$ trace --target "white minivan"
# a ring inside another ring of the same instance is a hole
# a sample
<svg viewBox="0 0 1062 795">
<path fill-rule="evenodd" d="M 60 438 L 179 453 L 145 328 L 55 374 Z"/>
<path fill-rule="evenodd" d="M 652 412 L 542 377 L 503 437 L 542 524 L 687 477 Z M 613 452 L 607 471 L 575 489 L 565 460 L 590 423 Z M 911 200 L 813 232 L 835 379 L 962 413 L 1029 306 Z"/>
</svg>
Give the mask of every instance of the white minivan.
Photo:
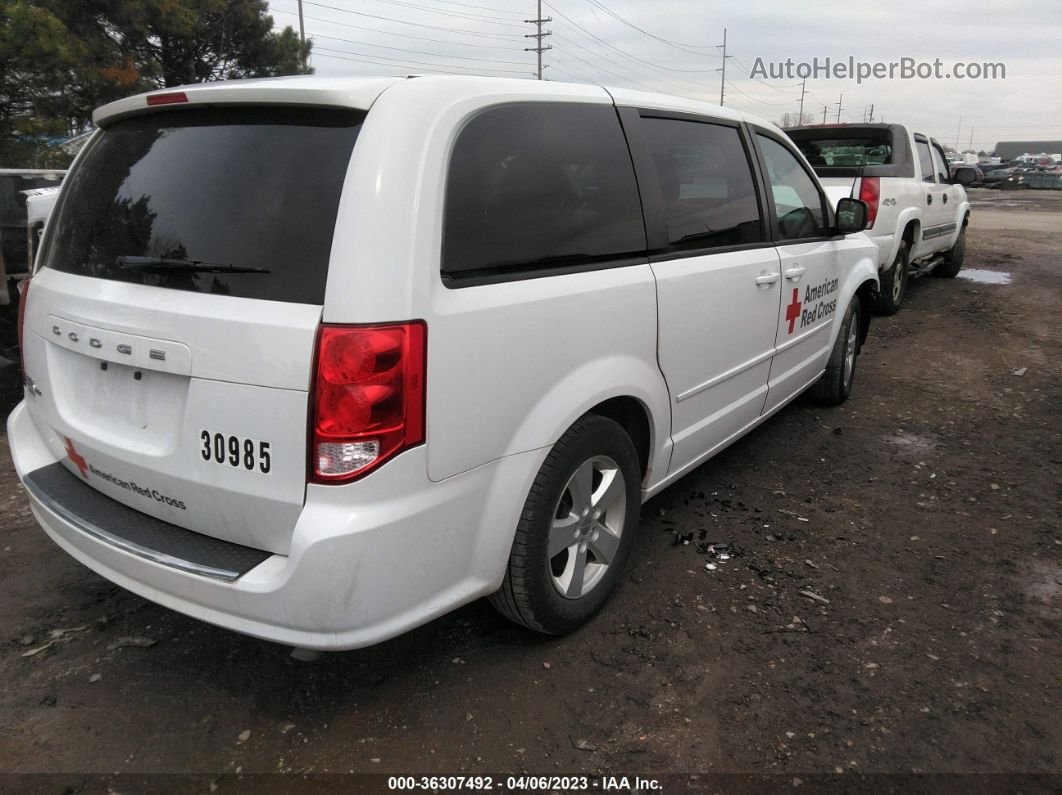
<svg viewBox="0 0 1062 795">
<path fill-rule="evenodd" d="M 11 452 L 38 522 L 58 545 L 101 576 L 166 607 L 243 633 L 312 650 L 353 648 L 377 643 L 485 595 L 509 618 L 545 633 L 567 633 L 591 618 L 616 585 L 631 548 L 641 504 L 810 388 L 828 404 L 847 398 L 877 276 L 877 248 L 862 234 L 867 206 L 847 198 L 834 211 L 805 160 L 779 129 L 754 117 L 691 100 L 587 85 L 449 76 L 347 79 L 305 77 L 204 84 L 123 99 L 96 111 L 97 133 L 78 157 L 63 187 L 20 309 L 25 397 L 7 421 Z"/>
</svg>

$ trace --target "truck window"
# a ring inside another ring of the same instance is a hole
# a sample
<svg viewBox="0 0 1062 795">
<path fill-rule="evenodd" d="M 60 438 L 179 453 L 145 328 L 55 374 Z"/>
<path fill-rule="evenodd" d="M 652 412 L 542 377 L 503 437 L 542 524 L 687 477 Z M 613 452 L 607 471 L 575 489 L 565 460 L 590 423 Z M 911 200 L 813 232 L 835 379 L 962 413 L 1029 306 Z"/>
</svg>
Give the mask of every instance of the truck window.
<svg viewBox="0 0 1062 795">
<path fill-rule="evenodd" d="M 939 147 L 934 144 L 931 148 L 931 154 L 933 161 L 937 183 L 945 184 L 949 182 L 947 161 Z"/>
<path fill-rule="evenodd" d="M 645 231 L 631 158 L 614 108 L 610 105 L 586 105 L 550 102 L 509 104 L 488 109 L 471 119 L 459 134 L 452 153 L 446 187 L 443 232 L 442 274 L 448 280 L 562 266 L 572 267 L 646 252 Z"/>
<path fill-rule="evenodd" d="M 874 133 L 873 137 L 851 137 L 813 138 L 801 136 L 794 136 L 794 141 L 812 167 L 858 167 L 870 165 L 891 165 L 893 152 L 887 129 Z"/>
<path fill-rule="evenodd" d="M 920 138 L 916 138 L 915 145 L 924 182 L 936 183 L 934 164 L 930 148 L 928 141 Z"/>
<path fill-rule="evenodd" d="M 642 124 L 654 164 L 664 211 L 670 249 L 681 249 L 728 246 L 760 242 L 764 239 L 762 220 L 749 161 L 736 127 L 674 119 L 644 118 Z"/>
</svg>

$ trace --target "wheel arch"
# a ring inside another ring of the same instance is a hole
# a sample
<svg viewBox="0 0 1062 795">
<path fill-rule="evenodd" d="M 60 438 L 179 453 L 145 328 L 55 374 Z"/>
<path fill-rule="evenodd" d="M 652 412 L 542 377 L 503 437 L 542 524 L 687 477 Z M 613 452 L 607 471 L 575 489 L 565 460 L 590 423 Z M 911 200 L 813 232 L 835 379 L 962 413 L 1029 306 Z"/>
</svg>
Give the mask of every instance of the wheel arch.
<svg viewBox="0 0 1062 795">
<path fill-rule="evenodd" d="M 872 279 L 867 279 L 858 286 L 855 294 L 859 298 L 861 303 L 859 341 L 860 347 L 864 343 L 868 335 L 871 322 L 871 308 L 873 304 L 874 296 L 878 289 L 878 284 Z"/>
<path fill-rule="evenodd" d="M 649 412 L 648 408 L 640 400 L 628 395 L 624 395 L 607 399 L 590 408 L 586 413 L 605 417 L 622 426 L 631 439 L 638 453 L 641 475 L 644 481 L 649 469 L 653 435 Z"/>
</svg>

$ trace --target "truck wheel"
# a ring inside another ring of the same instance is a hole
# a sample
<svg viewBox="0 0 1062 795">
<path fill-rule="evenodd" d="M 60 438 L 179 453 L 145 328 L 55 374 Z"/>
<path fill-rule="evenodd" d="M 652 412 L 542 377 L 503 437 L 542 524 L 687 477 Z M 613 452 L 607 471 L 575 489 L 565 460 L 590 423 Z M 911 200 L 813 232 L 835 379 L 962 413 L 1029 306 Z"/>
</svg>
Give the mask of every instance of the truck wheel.
<svg viewBox="0 0 1062 795">
<path fill-rule="evenodd" d="M 569 633 L 590 619 L 601 607 L 618 583 L 632 546 L 640 512 L 640 469 L 636 447 L 620 424 L 601 416 L 589 415 L 576 422 L 552 448 L 533 483 L 520 518 L 502 586 L 488 601 L 504 616 L 535 631 L 555 635 Z"/>
<path fill-rule="evenodd" d="M 893 315 L 898 311 L 906 294 L 909 278 L 908 268 L 909 264 L 909 249 L 907 241 L 901 241 L 894 261 L 889 269 L 881 274 L 879 291 L 875 298 L 874 308 L 877 313 L 883 315 Z"/>
<path fill-rule="evenodd" d="M 859 349 L 860 311 L 860 299 L 856 295 L 846 309 L 838 335 L 830 355 L 824 375 L 812 386 L 811 393 L 812 397 L 824 405 L 837 405 L 843 403 L 850 395 L 853 381 L 857 354 Z"/>
<path fill-rule="evenodd" d="M 962 267 L 964 261 L 965 245 L 966 227 L 963 226 L 952 248 L 945 253 L 943 262 L 932 271 L 933 275 L 945 278 L 953 278 L 958 274 Z"/>
</svg>

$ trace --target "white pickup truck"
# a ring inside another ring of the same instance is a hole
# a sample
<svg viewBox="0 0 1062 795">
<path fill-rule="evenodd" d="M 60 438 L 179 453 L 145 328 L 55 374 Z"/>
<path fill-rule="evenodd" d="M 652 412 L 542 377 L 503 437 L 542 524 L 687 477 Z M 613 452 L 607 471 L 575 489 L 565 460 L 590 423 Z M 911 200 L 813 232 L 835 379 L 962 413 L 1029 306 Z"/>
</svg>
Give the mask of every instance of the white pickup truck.
<svg viewBox="0 0 1062 795">
<path fill-rule="evenodd" d="M 785 131 L 799 147 L 819 177 L 832 202 L 845 195 L 863 200 L 869 208 L 867 233 L 878 246 L 880 288 L 875 297 L 874 309 L 881 314 L 892 315 L 901 307 L 910 277 L 928 274 L 954 278 L 962 266 L 970 206 L 962 182 L 951 180 L 944 150 L 934 139 L 898 124 L 839 124 L 790 128 Z"/>
</svg>

